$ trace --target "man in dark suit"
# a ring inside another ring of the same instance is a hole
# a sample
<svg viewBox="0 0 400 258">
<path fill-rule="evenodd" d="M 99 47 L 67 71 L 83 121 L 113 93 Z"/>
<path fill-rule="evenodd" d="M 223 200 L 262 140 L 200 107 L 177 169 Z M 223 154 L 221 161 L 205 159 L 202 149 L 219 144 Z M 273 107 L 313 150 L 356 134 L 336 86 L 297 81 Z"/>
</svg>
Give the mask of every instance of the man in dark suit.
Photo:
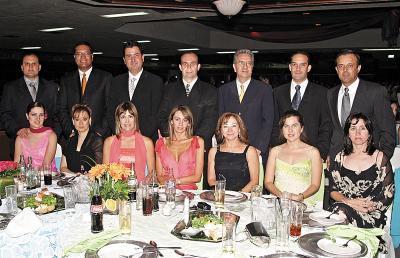
<svg viewBox="0 0 400 258">
<path fill-rule="evenodd" d="M 322 159 L 326 159 L 328 154 L 330 141 L 330 131 L 331 125 L 328 106 L 326 99 L 327 89 L 319 85 L 313 83 L 308 80 L 307 76 L 311 69 L 310 59 L 308 53 L 300 51 L 292 54 L 289 67 L 292 77 L 292 81 L 282 85 L 274 89 L 274 109 L 275 113 L 274 118 L 274 125 L 272 135 L 272 141 L 274 146 L 280 144 L 279 136 L 280 134 L 279 121 L 283 113 L 291 109 L 298 110 L 302 115 L 304 119 L 304 130 L 310 144 L 318 148 Z"/>
<path fill-rule="evenodd" d="M 192 112 L 194 119 L 194 134 L 202 137 L 205 142 L 205 149 L 207 150 L 211 147 L 212 137 L 214 133 L 217 119 L 217 92 L 216 88 L 209 84 L 200 80 L 197 75 L 201 65 L 198 62 L 198 56 L 192 52 L 182 54 L 179 67 L 182 73 L 182 79 L 170 84 L 166 85 L 166 91 L 163 97 L 160 108 L 160 127 L 163 135 L 168 135 L 168 118 L 172 108 L 178 105 L 185 105 L 189 107 Z"/>
<path fill-rule="evenodd" d="M 215 130 L 217 119 L 217 92 L 216 88 L 209 84 L 200 80 L 197 74 L 200 68 L 198 57 L 194 52 L 187 52 L 182 55 L 179 67 L 182 73 L 182 79 L 172 83 L 168 84 L 160 107 L 160 127 L 163 135 L 168 135 L 168 118 L 172 108 L 178 105 L 184 105 L 189 107 L 193 115 L 194 122 L 193 127 L 193 131 L 194 135 L 200 136 L 204 139 L 205 145 L 205 160 L 204 164 L 207 164 L 208 152 L 212 144 L 212 137 Z M 205 165 L 203 171 L 203 178 L 207 179 L 207 165 Z M 204 188 L 208 188 L 207 180 L 203 180 Z"/>
<path fill-rule="evenodd" d="M 131 101 L 137 108 L 139 116 L 139 127 L 142 134 L 153 139 L 154 142 L 158 137 L 157 131 L 158 127 L 158 116 L 159 108 L 162 96 L 162 91 L 163 83 L 160 77 L 144 70 L 143 69 L 144 56 L 142 48 L 139 43 L 130 41 L 130 42 L 125 43 L 123 51 L 123 59 L 128 69 L 128 72 L 115 77 L 112 81 L 110 96 L 110 111 L 108 114 L 109 123 L 114 133 L 115 131 L 115 125 L 114 112 L 116 107 L 121 103 Z"/>
<path fill-rule="evenodd" d="M 223 85 L 218 90 L 218 109 L 219 115 L 225 112 L 231 112 L 239 114 L 243 119 L 248 130 L 250 144 L 257 149 L 258 154 L 262 156 L 264 169 L 265 167 L 273 124 L 274 108 L 272 88 L 262 82 L 251 78 L 254 64 L 254 55 L 250 50 L 242 49 L 235 52 L 233 66 L 237 76 L 236 80 Z"/>
<path fill-rule="evenodd" d="M 36 54 L 30 53 L 23 56 L 21 68 L 24 76 L 14 81 L 8 83 L 4 85 L 0 106 L 0 120 L 10 140 L 10 153 L 12 160 L 14 153 L 15 136 L 26 136 L 29 132 L 29 124 L 26 115 L 26 110 L 28 105 L 33 102 L 36 101 L 43 103 L 47 111 L 47 118 L 44 124 L 47 126 L 52 127 L 57 134 L 60 135 L 60 129 L 54 118 L 56 108 L 56 104 L 58 85 L 53 82 L 38 77 L 41 69 L 38 56 Z"/>
<path fill-rule="evenodd" d="M 333 125 L 333 132 L 331 140 L 329 153 L 331 160 L 343 148 L 344 138 L 343 125 L 349 114 L 354 113 L 361 112 L 367 116 L 372 122 L 374 130 L 373 135 L 374 144 L 385 153 L 388 158 L 392 156 L 394 151 L 396 140 L 395 135 L 395 123 L 394 116 L 391 110 L 389 97 L 385 88 L 381 85 L 363 80 L 358 78 L 358 74 L 361 70 L 360 59 L 359 55 L 351 50 L 345 50 L 338 54 L 336 60 L 336 70 L 342 84 L 328 90 L 328 101 L 330 114 Z"/>
<path fill-rule="evenodd" d="M 92 67 L 93 57 L 93 49 L 89 42 L 78 42 L 74 48 L 74 59 L 78 69 L 67 73 L 61 78 L 60 87 L 57 103 L 58 118 L 62 126 L 65 137 L 68 138 L 72 133 L 74 128 L 72 124 L 72 118 L 71 113 L 72 107 L 76 104 L 86 104 L 91 108 L 92 112 L 91 119 L 92 123 L 91 125 L 92 129 L 104 137 L 109 136 L 109 129 L 106 117 L 108 102 L 109 91 L 112 78 L 111 74 L 102 70 Z"/>
</svg>

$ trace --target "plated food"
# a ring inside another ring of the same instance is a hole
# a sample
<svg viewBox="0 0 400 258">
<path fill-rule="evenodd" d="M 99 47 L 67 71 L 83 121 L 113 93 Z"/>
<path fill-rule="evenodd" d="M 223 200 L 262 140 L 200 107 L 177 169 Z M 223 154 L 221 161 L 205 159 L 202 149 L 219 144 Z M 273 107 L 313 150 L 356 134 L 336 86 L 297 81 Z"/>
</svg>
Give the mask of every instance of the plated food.
<svg viewBox="0 0 400 258">
<path fill-rule="evenodd" d="M 26 198 L 25 203 L 25 207 L 28 207 L 33 208 L 36 213 L 43 214 L 48 213 L 56 209 L 57 199 L 51 192 L 49 192 L 47 188 L 43 188 L 40 192 L 35 195 L 30 196 Z"/>
</svg>

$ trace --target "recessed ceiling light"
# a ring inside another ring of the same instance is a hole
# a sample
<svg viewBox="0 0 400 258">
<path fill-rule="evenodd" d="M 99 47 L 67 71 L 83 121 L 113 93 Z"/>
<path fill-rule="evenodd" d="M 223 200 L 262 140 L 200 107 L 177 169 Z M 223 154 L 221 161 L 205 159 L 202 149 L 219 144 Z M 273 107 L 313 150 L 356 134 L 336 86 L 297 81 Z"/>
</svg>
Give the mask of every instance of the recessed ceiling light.
<svg viewBox="0 0 400 258">
<path fill-rule="evenodd" d="M 320 23 L 316 23 L 315 26 L 317 26 L 317 27 L 322 25 Z"/>
<path fill-rule="evenodd" d="M 60 27 L 56 28 L 52 28 L 39 30 L 39 31 L 44 32 L 54 32 L 61 31 L 72 30 L 75 28 L 69 27 Z"/>
<path fill-rule="evenodd" d="M 395 55 L 393 54 L 389 54 L 388 57 L 390 59 L 394 59 L 395 57 Z"/>
<path fill-rule="evenodd" d="M 303 12 L 305 13 L 302 13 L 302 15 L 309 15 L 311 13 L 307 12 Z"/>
<path fill-rule="evenodd" d="M 152 41 L 148 40 L 139 40 L 136 42 L 141 43 L 149 43 Z"/>
<path fill-rule="evenodd" d="M 253 53 L 259 53 L 259 51 L 250 51 Z"/>
<path fill-rule="evenodd" d="M 158 54 L 144 54 L 145 57 L 158 56 Z"/>
<path fill-rule="evenodd" d="M 400 51 L 400 48 L 368 48 L 366 49 L 362 49 L 362 51 Z"/>
<path fill-rule="evenodd" d="M 93 55 L 102 55 L 104 53 L 102 52 L 93 52 Z"/>
<path fill-rule="evenodd" d="M 221 51 L 217 52 L 217 54 L 233 54 L 236 52 L 234 51 Z"/>
<path fill-rule="evenodd" d="M 114 18 L 123 17 L 136 16 L 147 15 L 150 13 L 144 12 L 132 12 L 128 13 L 123 13 L 115 14 L 101 15 L 99 16 L 106 18 Z"/>
<path fill-rule="evenodd" d="M 151 58 L 152 61 L 159 61 L 159 58 Z"/>
<path fill-rule="evenodd" d="M 21 47 L 21 49 L 26 50 L 27 50 L 41 49 L 41 47 L 39 46 L 32 46 L 30 47 Z"/>
<path fill-rule="evenodd" d="M 180 49 L 177 49 L 177 51 L 197 51 L 200 49 L 198 48 L 184 48 Z"/>
</svg>

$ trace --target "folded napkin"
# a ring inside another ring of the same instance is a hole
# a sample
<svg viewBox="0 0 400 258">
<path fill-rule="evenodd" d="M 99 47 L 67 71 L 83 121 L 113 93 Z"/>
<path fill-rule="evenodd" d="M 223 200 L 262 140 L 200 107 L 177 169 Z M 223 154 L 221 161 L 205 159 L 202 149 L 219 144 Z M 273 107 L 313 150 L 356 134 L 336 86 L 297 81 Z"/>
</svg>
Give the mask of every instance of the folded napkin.
<svg viewBox="0 0 400 258">
<path fill-rule="evenodd" d="M 19 237 L 26 234 L 35 232 L 42 226 L 42 222 L 41 221 L 31 208 L 25 208 L 25 209 L 13 218 L 9 223 L 5 231 L 10 237 Z"/>
<path fill-rule="evenodd" d="M 370 251 L 371 257 L 375 255 L 378 249 L 379 243 L 379 239 L 376 237 L 382 235 L 386 232 L 382 229 L 378 228 L 359 228 L 350 224 L 348 225 L 335 225 L 327 228 L 327 233 L 332 236 L 349 238 L 353 237 L 357 234 L 357 239 L 361 241 L 366 244 Z"/>
<path fill-rule="evenodd" d="M 71 253 L 81 253 L 87 250 L 90 250 L 95 251 L 99 249 L 105 245 L 113 238 L 121 234 L 121 233 L 117 228 L 116 230 L 112 230 L 106 231 L 96 234 L 92 237 L 86 239 L 78 243 L 71 247 L 66 248 L 64 251 L 63 257 L 64 257 Z"/>
</svg>

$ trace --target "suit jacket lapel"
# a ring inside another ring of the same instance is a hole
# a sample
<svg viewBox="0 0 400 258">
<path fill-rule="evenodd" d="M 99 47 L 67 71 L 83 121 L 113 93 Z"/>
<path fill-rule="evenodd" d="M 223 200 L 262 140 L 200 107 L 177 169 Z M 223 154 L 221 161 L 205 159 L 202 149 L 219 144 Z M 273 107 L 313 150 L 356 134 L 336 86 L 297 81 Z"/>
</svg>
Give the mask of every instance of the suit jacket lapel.
<svg viewBox="0 0 400 258">
<path fill-rule="evenodd" d="M 132 97 L 131 101 L 133 101 L 136 95 L 143 90 L 142 88 L 144 87 L 147 76 L 146 71 L 143 70 L 143 71 L 137 83 L 133 94 Z M 128 75 L 127 82 L 127 86 L 126 88 L 128 92 L 128 99 L 129 97 L 129 72 Z"/>
<path fill-rule="evenodd" d="M 354 99 L 351 107 L 350 114 L 354 112 L 354 110 L 363 110 L 359 107 L 362 102 L 363 99 L 365 99 L 366 93 L 363 81 L 360 79 Z"/>
<path fill-rule="evenodd" d="M 202 97 L 201 86 L 199 82 L 199 80 L 198 78 L 195 84 L 194 84 L 192 89 L 188 97 L 188 102 L 191 103 L 199 103 Z M 186 96 L 186 92 L 184 88 L 183 82 L 181 83 L 183 88 L 182 89 L 184 92 L 185 98 Z"/>
<path fill-rule="evenodd" d="M 305 104 L 308 102 L 312 101 L 312 92 L 311 94 L 312 89 L 309 89 L 313 86 L 312 85 L 309 81 L 306 88 L 306 89 L 303 96 L 302 96 L 300 104 L 298 109 L 301 110 L 303 109 Z"/>
<path fill-rule="evenodd" d="M 340 128 L 341 126 L 341 124 L 339 120 L 337 105 L 338 105 L 338 96 L 340 88 L 340 86 L 336 86 L 333 91 L 330 97 L 330 99 L 329 101 L 331 105 L 333 111 L 334 121 Z"/>
<path fill-rule="evenodd" d="M 236 80 L 232 82 L 232 87 L 230 87 L 230 96 L 231 94 L 232 98 L 230 98 L 234 100 L 235 106 L 240 106 L 241 104 L 239 100 L 239 93 L 238 95 Z M 244 96 L 242 103 L 243 103 L 245 98 Z M 246 97 L 246 94 L 245 95 Z"/>
<path fill-rule="evenodd" d="M 285 85 L 283 89 L 284 97 L 282 100 L 283 102 L 283 106 L 285 110 L 290 109 L 291 109 L 291 100 L 292 102 L 291 98 L 290 91 L 291 84 L 290 83 L 286 85 Z"/>
</svg>

